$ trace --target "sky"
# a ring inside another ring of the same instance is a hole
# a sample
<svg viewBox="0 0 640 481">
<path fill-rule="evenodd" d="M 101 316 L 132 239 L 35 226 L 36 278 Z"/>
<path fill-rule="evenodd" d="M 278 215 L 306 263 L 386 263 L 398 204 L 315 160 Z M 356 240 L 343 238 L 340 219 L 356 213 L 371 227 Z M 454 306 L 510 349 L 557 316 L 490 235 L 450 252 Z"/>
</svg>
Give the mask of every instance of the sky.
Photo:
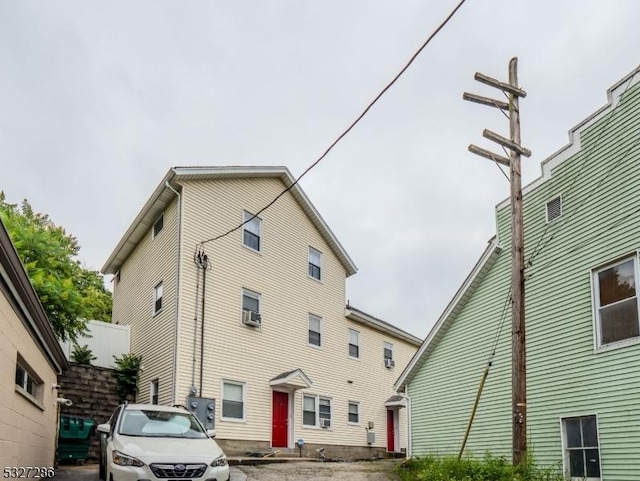
<svg viewBox="0 0 640 481">
<path fill-rule="evenodd" d="M 45 213 L 79 239 L 81 260 L 89 269 L 100 269 L 127 228 L 170 167 L 194 165 L 285 165 L 297 177 L 312 164 L 390 81 L 456 5 L 454 0 L 299 0 L 121 1 L 1 0 L 0 5 L 0 188 L 12 204 L 27 198 L 36 211 Z M 347 298 L 352 305 L 424 339 L 495 233 L 495 206 L 509 195 L 508 182 L 493 163 L 467 152 L 470 142 L 492 150 L 493 146 L 481 136 L 485 127 L 508 137 L 508 122 L 498 110 L 463 101 L 463 91 L 500 98 L 501 93 L 473 80 L 475 71 L 506 81 L 509 59 L 518 56 L 520 85 L 528 94 L 520 103 L 523 145 L 534 153 L 522 162 L 524 185 L 540 176 L 540 163 L 569 142 L 567 131 L 606 103 L 606 90 L 638 65 L 640 2 L 633 0 L 468 0 L 403 75 L 341 143 L 301 181 L 301 186 L 360 270 L 347 280 Z"/>
</svg>

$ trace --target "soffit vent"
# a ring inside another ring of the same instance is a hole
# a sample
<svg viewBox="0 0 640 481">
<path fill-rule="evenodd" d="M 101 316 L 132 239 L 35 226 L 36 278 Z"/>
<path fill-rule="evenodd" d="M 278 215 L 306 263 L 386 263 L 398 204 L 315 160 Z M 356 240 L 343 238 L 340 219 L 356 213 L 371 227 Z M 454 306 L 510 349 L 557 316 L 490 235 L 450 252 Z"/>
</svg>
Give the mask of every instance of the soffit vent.
<svg viewBox="0 0 640 481">
<path fill-rule="evenodd" d="M 546 205 L 546 212 L 547 222 L 551 222 L 558 218 L 562 215 L 562 202 L 561 195 L 549 201 Z"/>
</svg>

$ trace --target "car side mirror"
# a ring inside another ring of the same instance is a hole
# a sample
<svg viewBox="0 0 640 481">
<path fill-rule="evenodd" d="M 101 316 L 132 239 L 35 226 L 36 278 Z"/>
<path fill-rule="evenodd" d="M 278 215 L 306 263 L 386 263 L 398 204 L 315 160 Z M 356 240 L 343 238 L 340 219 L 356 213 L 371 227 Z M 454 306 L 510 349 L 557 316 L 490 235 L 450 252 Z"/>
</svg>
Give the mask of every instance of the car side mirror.
<svg viewBox="0 0 640 481">
<path fill-rule="evenodd" d="M 207 435 L 211 438 L 215 438 L 216 434 L 216 431 L 213 429 L 207 429 L 206 431 Z"/>
<path fill-rule="evenodd" d="M 102 423 L 104 424 L 99 424 L 97 427 L 97 431 L 101 433 L 109 434 L 110 432 L 111 427 L 109 423 Z"/>
</svg>

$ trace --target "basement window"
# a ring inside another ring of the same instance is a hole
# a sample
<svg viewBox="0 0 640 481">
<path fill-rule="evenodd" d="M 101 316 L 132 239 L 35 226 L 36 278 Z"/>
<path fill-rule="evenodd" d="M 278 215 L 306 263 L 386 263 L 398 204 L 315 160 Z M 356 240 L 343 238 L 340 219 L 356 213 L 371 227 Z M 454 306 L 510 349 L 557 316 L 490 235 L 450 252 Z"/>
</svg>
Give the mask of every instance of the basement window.
<svg viewBox="0 0 640 481">
<path fill-rule="evenodd" d="M 573 480 L 601 480 L 599 445 L 597 427 L 597 417 L 594 415 L 587 416 L 567 418 L 562 420 L 564 452 L 564 459 L 565 473 Z"/>
</svg>

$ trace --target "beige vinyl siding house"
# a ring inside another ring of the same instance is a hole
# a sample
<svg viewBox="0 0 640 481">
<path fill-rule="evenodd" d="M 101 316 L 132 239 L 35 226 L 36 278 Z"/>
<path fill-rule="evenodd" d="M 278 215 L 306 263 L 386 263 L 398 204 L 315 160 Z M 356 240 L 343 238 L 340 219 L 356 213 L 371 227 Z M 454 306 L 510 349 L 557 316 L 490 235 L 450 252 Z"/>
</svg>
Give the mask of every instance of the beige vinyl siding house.
<svg viewBox="0 0 640 481">
<path fill-rule="evenodd" d="M 157 378 L 160 403 L 184 403 L 191 394 L 214 400 L 217 438 L 228 450 L 293 449 L 297 440 L 303 438 L 307 446 L 336 446 L 397 451 L 406 446 L 406 436 L 398 427 L 403 425 L 402 403 L 391 403 L 396 438 L 388 445 L 386 401 L 394 395 L 393 382 L 420 344 L 420 340 L 386 323 L 345 308 L 345 279 L 356 272 L 355 265 L 297 184 L 256 218 L 251 218 L 294 181 L 287 169 L 282 167 L 215 167 L 207 168 L 175 168 L 169 172 L 102 270 L 107 273 L 121 272 L 114 293 L 114 322 L 132 325 L 132 351 L 142 354 L 144 367 L 139 386 L 139 400 L 148 400 L 152 383 Z M 153 317 L 151 292 L 160 280 L 163 284 L 163 312 Z M 360 359 L 349 357 L 349 328 L 360 331 Z M 164 211 L 164 245 L 152 237 L 152 219 Z M 393 346 L 396 367 L 385 367 L 384 342 Z M 193 260 L 205 254 L 207 269 L 199 269 Z M 228 232 L 248 219 L 248 224 Z M 222 238 L 202 243 L 226 233 Z"/>
<path fill-rule="evenodd" d="M 57 375 L 68 367 L 64 354 L 55 338 L 53 331 L 4 226 L 0 220 L 0 363 L 4 368 L 0 377 L 0 467 L 54 467 L 57 425 Z"/>
</svg>

